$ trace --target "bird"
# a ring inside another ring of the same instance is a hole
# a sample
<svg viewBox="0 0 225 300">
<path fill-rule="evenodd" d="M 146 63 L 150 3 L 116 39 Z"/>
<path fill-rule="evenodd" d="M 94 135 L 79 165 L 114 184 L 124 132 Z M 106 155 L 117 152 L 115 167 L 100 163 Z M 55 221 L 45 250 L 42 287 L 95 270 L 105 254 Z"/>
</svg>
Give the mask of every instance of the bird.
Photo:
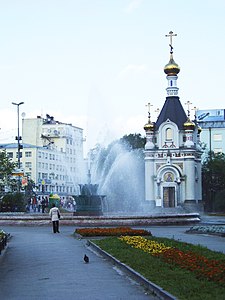
<svg viewBox="0 0 225 300">
<path fill-rule="evenodd" d="M 89 258 L 85 253 L 84 257 L 84 261 L 85 263 L 89 263 Z"/>
</svg>

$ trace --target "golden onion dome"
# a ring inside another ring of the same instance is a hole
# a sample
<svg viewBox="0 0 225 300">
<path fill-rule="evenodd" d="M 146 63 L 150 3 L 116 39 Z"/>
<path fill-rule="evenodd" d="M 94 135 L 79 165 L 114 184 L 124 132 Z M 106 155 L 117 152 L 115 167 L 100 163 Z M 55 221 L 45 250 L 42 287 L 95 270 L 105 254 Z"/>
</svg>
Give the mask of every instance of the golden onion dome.
<svg viewBox="0 0 225 300">
<path fill-rule="evenodd" d="M 193 122 L 188 118 L 186 122 L 184 124 L 184 129 L 189 130 L 194 130 L 195 128 L 195 123 Z"/>
<path fill-rule="evenodd" d="M 144 130 L 147 131 L 154 131 L 154 125 L 151 121 L 147 123 L 144 125 Z"/>
<path fill-rule="evenodd" d="M 169 76 L 173 76 L 177 75 L 180 71 L 180 67 L 176 63 L 173 58 L 173 57 L 172 53 L 170 56 L 170 60 L 168 64 L 166 64 L 164 68 L 164 72 Z"/>
</svg>

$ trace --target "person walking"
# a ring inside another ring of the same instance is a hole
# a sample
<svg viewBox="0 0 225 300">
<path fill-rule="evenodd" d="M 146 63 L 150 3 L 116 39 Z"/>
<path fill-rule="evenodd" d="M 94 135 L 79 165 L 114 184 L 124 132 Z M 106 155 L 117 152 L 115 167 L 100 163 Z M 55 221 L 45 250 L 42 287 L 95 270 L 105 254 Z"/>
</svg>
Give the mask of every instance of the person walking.
<svg viewBox="0 0 225 300">
<path fill-rule="evenodd" d="M 59 225 L 60 213 L 59 209 L 55 206 L 55 202 L 54 204 L 53 202 L 52 207 L 49 212 L 49 215 L 51 218 L 52 223 L 53 227 L 53 232 L 55 233 L 59 233 Z"/>
<path fill-rule="evenodd" d="M 45 209 L 46 205 L 44 195 L 42 198 L 41 205 L 42 209 L 42 213 L 46 212 L 45 211 Z"/>
</svg>

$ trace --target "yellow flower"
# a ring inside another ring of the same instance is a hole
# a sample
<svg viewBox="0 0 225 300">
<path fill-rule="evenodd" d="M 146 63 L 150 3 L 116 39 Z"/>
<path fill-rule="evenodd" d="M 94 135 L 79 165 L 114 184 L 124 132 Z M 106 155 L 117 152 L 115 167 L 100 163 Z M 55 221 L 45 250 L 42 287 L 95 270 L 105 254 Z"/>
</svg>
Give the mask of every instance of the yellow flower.
<svg viewBox="0 0 225 300">
<path fill-rule="evenodd" d="M 143 250 L 145 252 L 152 254 L 152 255 L 160 253 L 166 250 L 172 248 L 166 246 L 162 243 L 155 242 L 155 241 L 144 238 L 140 236 L 123 236 L 119 238 L 119 239 L 125 242 L 135 248 Z"/>
</svg>

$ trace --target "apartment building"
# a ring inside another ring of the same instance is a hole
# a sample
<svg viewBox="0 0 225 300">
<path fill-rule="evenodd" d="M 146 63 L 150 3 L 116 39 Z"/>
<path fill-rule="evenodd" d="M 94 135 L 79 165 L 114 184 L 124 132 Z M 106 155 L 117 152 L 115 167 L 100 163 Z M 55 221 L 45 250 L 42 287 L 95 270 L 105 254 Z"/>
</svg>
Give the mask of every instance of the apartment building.
<svg viewBox="0 0 225 300">
<path fill-rule="evenodd" d="M 23 147 L 20 151 L 20 168 L 26 177 L 33 179 L 37 188 L 37 193 L 46 194 L 53 193 L 57 193 L 62 196 L 66 196 L 80 193 L 79 192 L 79 184 L 84 183 L 86 179 L 86 171 L 84 166 L 83 151 L 83 129 L 76 127 L 71 124 L 63 123 L 55 120 L 47 114 L 45 119 L 41 117 L 26 119 L 22 119 L 22 143 Z M 18 161 L 18 146 L 17 142 L 12 144 L 4 144 L 0 145 L 0 149 L 5 149 L 9 157 L 16 162 Z"/>
<path fill-rule="evenodd" d="M 205 144 L 208 151 L 209 150 L 213 151 L 216 153 L 221 152 L 225 153 L 225 110 L 223 109 L 211 109 L 209 110 L 197 110 L 196 115 L 197 121 L 200 126 L 202 130 L 201 135 L 201 142 Z"/>
</svg>

